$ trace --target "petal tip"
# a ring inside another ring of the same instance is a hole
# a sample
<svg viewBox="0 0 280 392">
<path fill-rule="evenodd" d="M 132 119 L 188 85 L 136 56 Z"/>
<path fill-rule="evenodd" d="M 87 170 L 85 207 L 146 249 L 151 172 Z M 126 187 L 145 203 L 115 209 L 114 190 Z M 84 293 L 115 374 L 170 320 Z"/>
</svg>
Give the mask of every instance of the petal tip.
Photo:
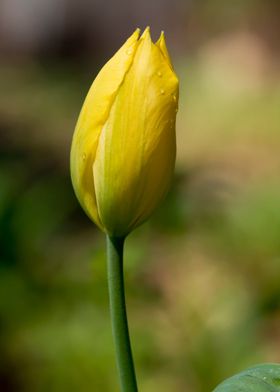
<svg viewBox="0 0 280 392">
<path fill-rule="evenodd" d="M 132 35 L 132 37 L 136 39 L 137 41 L 139 39 L 140 33 L 141 32 L 140 28 L 136 28 Z"/>
<path fill-rule="evenodd" d="M 156 43 L 157 46 L 162 47 L 160 46 L 165 46 L 166 48 L 165 33 L 163 29 L 160 34 L 159 38 Z"/>
<path fill-rule="evenodd" d="M 165 33 L 163 29 L 160 34 L 160 36 L 157 42 L 160 42 L 165 41 Z"/>
<path fill-rule="evenodd" d="M 147 39 L 151 40 L 150 30 L 150 26 L 147 26 L 143 33 L 141 37 L 143 39 Z"/>
<path fill-rule="evenodd" d="M 156 41 L 156 46 L 159 48 L 172 69 L 174 69 L 173 68 L 169 54 L 167 48 L 166 44 L 165 35 L 164 31 L 162 30 L 159 38 L 157 42 Z"/>
</svg>

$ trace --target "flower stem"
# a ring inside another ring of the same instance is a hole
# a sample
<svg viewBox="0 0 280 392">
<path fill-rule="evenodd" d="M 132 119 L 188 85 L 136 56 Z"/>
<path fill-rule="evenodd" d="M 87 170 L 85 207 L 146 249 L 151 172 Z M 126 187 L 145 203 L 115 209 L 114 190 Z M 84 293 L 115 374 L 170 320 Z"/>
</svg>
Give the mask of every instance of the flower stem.
<svg viewBox="0 0 280 392">
<path fill-rule="evenodd" d="M 115 347 L 117 367 L 118 369 L 121 387 L 121 392 L 137 392 L 137 385 L 130 342 L 129 333 L 126 310 L 123 269 L 123 250 L 125 238 L 107 237 L 107 256 L 108 282 L 110 306 L 110 311 L 113 335 Z"/>
</svg>

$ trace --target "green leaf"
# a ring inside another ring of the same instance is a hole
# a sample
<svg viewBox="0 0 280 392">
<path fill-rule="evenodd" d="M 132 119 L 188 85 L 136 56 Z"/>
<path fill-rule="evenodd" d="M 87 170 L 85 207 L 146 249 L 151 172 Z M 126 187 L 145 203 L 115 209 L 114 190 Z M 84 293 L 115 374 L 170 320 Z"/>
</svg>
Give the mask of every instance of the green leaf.
<svg viewBox="0 0 280 392">
<path fill-rule="evenodd" d="M 228 379 L 220 384 L 213 392 L 280 392 L 280 364 L 260 364 L 246 370 Z"/>
</svg>

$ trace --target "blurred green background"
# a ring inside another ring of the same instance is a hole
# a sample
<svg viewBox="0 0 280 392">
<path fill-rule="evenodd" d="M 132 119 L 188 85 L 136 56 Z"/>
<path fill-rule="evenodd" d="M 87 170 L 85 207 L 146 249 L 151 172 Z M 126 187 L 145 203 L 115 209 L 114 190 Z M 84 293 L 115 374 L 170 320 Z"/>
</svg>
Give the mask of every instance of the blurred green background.
<svg viewBox="0 0 280 392">
<path fill-rule="evenodd" d="M 177 129 L 178 149 L 177 168 L 173 187 L 164 203 L 147 223 L 130 235 L 126 245 L 125 267 L 129 318 L 140 392 L 211 391 L 221 380 L 250 365 L 261 362 L 280 362 L 280 91 L 279 0 L 244 0 L 240 1 L 204 0 L 107 1 L 41 0 L 2 0 L 0 6 L 0 315 L 0 390 L 6 392 L 90 392 L 110 392 L 118 390 L 109 316 L 103 236 L 83 213 L 74 196 L 69 177 L 69 150 L 74 126 L 85 95 L 98 70 L 137 26 L 151 25 L 154 40 L 163 28 L 180 82 L 181 95 Z"/>
</svg>

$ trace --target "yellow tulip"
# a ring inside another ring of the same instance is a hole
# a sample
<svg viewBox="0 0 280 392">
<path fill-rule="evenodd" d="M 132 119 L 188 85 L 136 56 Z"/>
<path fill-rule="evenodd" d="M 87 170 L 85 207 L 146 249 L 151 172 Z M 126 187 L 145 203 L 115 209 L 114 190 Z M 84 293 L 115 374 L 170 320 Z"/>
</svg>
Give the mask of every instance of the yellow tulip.
<svg viewBox="0 0 280 392">
<path fill-rule="evenodd" d="M 175 122 L 178 103 L 178 80 L 171 63 L 166 46 L 163 32 L 155 45 L 151 39 L 148 27 L 141 36 L 138 28 L 134 33 L 100 71 L 93 83 L 84 102 L 74 133 L 71 151 L 71 175 L 74 189 L 77 197 L 89 217 L 108 235 L 118 237 L 124 236 L 148 218 L 167 192 L 173 175 L 176 151 Z"/>
</svg>

